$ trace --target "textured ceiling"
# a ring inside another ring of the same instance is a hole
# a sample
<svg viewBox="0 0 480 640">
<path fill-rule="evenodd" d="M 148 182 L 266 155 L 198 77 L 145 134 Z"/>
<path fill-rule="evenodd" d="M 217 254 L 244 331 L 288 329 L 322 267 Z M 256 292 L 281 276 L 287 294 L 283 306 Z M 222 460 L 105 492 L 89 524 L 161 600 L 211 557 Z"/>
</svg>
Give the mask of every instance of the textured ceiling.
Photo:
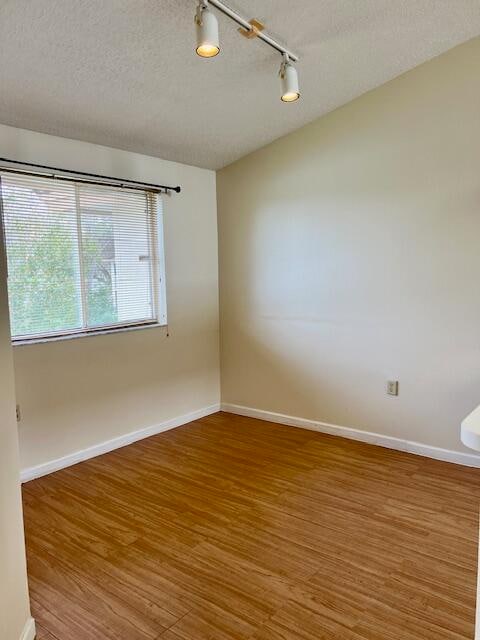
<svg viewBox="0 0 480 640">
<path fill-rule="evenodd" d="M 303 98 L 296 104 L 283 104 L 279 99 L 278 69 L 281 57 L 260 41 L 248 41 L 238 35 L 234 24 L 219 13 L 222 53 L 216 58 L 204 61 L 194 54 L 194 0 L 0 0 L 0 123 L 111 146 L 209 168 L 219 168 L 285 134 L 415 66 L 480 33 L 480 4 L 475 0 L 232 0 L 228 3 L 246 16 L 262 19 L 270 30 L 302 57 L 298 65 Z"/>
</svg>

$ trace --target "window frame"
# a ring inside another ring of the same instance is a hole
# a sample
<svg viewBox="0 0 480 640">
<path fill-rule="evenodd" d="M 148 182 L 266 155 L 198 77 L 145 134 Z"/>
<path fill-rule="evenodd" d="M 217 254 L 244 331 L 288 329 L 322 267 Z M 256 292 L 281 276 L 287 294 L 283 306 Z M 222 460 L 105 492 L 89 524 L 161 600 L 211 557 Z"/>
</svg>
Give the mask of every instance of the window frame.
<svg viewBox="0 0 480 640">
<path fill-rule="evenodd" d="M 163 327 L 167 326 L 166 288 L 163 213 L 163 203 L 160 193 L 140 189 L 146 196 L 147 225 L 150 253 L 150 276 L 149 280 L 154 318 L 87 327 L 86 319 L 86 292 L 82 248 L 82 232 L 80 198 L 80 186 L 89 184 L 88 181 L 71 180 L 74 186 L 75 194 L 75 208 L 80 277 L 82 327 L 68 330 L 15 336 L 11 335 L 12 346 L 22 346 L 30 344 L 46 343 L 108 334 L 121 333 L 136 330 Z M 4 242 L 4 247 L 7 278 L 8 280 L 7 236 L 3 220 L 2 175 L 0 169 L 0 226 L 2 230 L 0 241 Z M 113 185 L 97 185 L 96 183 L 95 188 L 115 189 L 122 187 Z M 53 180 L 49 175 L 44 177 Z"/>
</svg>

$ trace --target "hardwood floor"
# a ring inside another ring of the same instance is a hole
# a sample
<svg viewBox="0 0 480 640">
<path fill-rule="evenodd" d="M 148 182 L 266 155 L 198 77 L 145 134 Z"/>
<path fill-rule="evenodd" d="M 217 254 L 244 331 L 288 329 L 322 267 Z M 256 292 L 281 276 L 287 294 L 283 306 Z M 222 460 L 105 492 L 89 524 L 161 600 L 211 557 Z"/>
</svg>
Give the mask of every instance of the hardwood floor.
<svg viewBox="0 0 480 640">
<path fill-rule="evenodd" d="M 480 485 L 479 471 L 316 433 L 220 413 L 23 485 L 31 600 L 41 640 L 330 640 L 473 640 Z"/>
</svg>

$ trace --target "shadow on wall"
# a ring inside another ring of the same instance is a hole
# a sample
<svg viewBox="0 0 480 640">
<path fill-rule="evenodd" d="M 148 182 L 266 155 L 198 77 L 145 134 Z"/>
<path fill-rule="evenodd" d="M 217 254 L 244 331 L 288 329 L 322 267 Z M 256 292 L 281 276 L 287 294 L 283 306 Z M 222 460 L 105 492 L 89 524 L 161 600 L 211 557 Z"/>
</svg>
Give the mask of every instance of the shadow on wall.
<svg viewBox="0 0 480 640">
<path fill-rule="evenodd" d="M 479 403 L 480 373 L 480 303 L 474 276 L 480 269 L 479 237 L 478 120 L 471 98 L 472 60 L 468 50 L 478 43 L 435 60 L 220 171 L 217 178 L 219 220 L 223 401 L 366 430 L 456 451 L 466 451 L 459 441 L 460 421 Z M 386 395 L 386 380 L 400 380 L 400 397 L 393 398 Z"/>
<path fill-rule="evenodd" d="M 222 333 L 222 401 L 344 426 L 349 426 L 453 450 L 464 450 L 459 439 L 459 422 L 477 405 L 480 380 L 480 346 L 471 342 L 479 311 L 476 296 L 466 295 L 466 286 L 478 265 L 478 217 L 471 211 L 478 189 L 471 176 L 460 186 L 447 170 L 440 170 L 434 181 L 420 178 L 415 187 L 412 172 L 400 178 L 400 185 L 380 184 L 376 190 L 364 185 L 361 171 L 346 181 L 338 194 L 328 180 L 329 170 L 321 176 L 325 188 L 320 188 L 313 176 L 304 189 L 295 186 L 285 171 L 285 154 L 275 154 L 272 163 L 265 161 L 267 179 L 254 180 L 249 163 L 245 172 L 233 165 L 220 180 L 220 262 Z M 400 380 L 400 397 L 392 398 L 385 394 L 388 379 Z M 376 157 L 372 170 L 380 170 L 382 158 Z"/>
</svg>

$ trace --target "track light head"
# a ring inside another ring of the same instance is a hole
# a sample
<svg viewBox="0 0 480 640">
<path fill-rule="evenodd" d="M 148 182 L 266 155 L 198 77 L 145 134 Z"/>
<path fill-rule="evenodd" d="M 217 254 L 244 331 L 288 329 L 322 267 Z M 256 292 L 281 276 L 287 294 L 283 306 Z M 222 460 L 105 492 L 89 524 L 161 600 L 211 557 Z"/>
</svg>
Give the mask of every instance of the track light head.
<svg viewBox="0 0 480 640">
<path fill-rule="evenodd" d="M 220 52 L 219 41 L 219 37 L 218 22 L 216 17 L 210 10 L 208 6 L 208 0 L 200 0 L 198 6 L 195 18 L 197 37 L 197 43 L 196 52 L 200 57 L 209 58 L 216 56 Z"/>
<path fill-rule="evenodd" d="M 296 68 L 291 62 L 288 54 L 283 54 L 283 60 L 281 65 L 279 74 L 281 79 L 282 91 L 281 100 L 284 102 L 294 102 L 300 98 L 298 75 Z"/>
</svg>

